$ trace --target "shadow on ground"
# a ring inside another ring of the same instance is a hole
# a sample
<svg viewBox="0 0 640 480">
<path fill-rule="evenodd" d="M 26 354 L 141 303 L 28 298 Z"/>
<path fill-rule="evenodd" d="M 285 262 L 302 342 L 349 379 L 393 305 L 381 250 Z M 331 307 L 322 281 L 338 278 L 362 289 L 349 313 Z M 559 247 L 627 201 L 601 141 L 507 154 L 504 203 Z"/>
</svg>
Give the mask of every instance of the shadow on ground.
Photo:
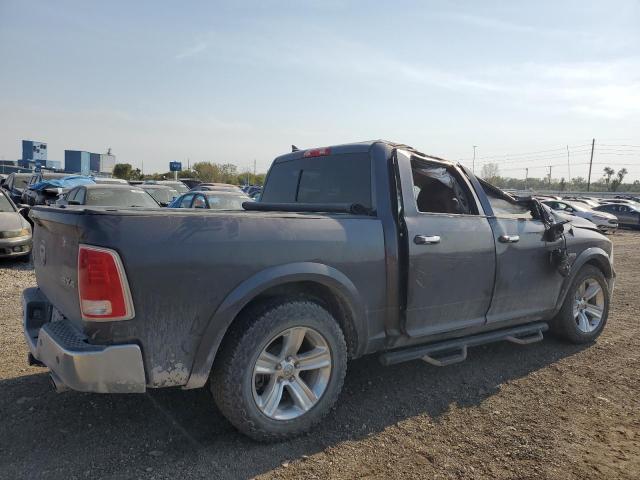
<svg viewBox="0 0 640 480">
<path fill-rule="evenodd" d="M 581 348 L 546 338 L 545 342 L 522 347 L 506 343 L 495 344 L 471 349 L 467 362 L 441 369 L 418 361 L 387 367 L 381 367 L 374 356 L 352 362 L 338 406 L 313 433 L 294 440 L 277 444 L 258 444 L 237 433 L 215 407 L 207 390 L 186 391 L 178 390 L 153 391 L 143 395 L 104 395 L 69 392 L 55 394 L 49 387 L 46 371 L 0 382 L 0 477 L 5 478 L 130 478 L 134 477 L 175 478 L 247 478 L 271 470 L 284 462 L 315 453 L 343 441 L 359 439 L 409 417 L 427 414 L 434 422 L 453 405 L 464 407 L 475 405 L 499 391 L 500 385 L 523 376 L 578 352 Z"/>
</svg>

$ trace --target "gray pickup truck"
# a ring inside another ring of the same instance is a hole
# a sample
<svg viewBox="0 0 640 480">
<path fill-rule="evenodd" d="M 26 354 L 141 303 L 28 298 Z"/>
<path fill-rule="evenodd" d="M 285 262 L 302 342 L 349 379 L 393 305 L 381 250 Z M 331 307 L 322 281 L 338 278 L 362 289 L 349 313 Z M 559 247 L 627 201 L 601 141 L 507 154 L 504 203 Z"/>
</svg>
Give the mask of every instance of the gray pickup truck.
<svg viewBox="0 0 640 480">
<path fill-rule="evenodd" d="M 210 388 L 217 406 L 235 427 L 257 440 L 280 440 L 308 430 L 325 415 L 338 399 L 349 359 L 377 352 L 383 365 L 418 359 L 440 366 L 464 360 L 469 346 L 503 340 L 525 345 L 540 340 L 548 328 L 572 343 L 592 342 L 605 327 L 615 275 L 611 242 L 594 228 L 559 218 L 535 199 L 511 196 L 475 177 L 467 168 L 400 144 L 374 141 L 292 152 L 276 158 L 269 171 L 260 202 L 244 204 L 245 211 L 35 207 L 31 214 L 34 223 L 33 254 L 38 287 L 24 290 L 24 330 L 32 363 L 48 366 L 55 388 L 107 393 L 140 392 L 159 387 Z"/>
</svg>

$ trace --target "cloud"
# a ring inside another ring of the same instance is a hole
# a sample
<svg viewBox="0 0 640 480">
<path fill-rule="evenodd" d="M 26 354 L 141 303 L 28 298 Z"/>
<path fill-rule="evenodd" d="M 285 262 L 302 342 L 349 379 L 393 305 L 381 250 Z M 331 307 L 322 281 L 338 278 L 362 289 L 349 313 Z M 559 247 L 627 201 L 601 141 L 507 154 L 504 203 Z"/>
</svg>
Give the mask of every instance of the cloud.
<svg viewBox="0 0 640 480">
<path fill-rule="evenodd" d="M 193 57 L 207 50 L 209 46 L 207 42 L 201 42 L 196 44 L 189 47 L 175 55 L 175 60 L 181 60 L 186 58 Z"/>
</svg>

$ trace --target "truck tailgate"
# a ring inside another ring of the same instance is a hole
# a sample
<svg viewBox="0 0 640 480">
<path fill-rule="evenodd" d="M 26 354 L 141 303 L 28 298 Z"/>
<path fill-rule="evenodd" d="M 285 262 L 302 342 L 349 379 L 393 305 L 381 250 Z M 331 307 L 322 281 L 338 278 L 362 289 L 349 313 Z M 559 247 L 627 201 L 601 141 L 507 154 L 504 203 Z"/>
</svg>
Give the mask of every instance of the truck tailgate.
<svg viewBox="0 0 640 480">
<path fill-rule="evenodd" d="M 77 289 L 77 257 L 81 231 L 78 227 L 79 212 L 75 212 L 70 210 L 37 208 L 33 210 L 31 216 L 35 224 L 33 239 L 33 258 L 37 282 L 44 294 L 61 313 L 71 320 L 80 320 L 79 300 Z"/>
</svg>

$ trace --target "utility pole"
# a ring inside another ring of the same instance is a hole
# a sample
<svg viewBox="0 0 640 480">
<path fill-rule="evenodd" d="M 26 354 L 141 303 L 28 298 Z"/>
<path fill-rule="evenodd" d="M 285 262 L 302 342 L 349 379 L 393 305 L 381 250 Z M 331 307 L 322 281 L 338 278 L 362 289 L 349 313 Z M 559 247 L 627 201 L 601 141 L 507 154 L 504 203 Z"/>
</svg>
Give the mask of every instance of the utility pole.
<svg viewBox="0 0 640 480">
<path fill-rule="evenodd" d="M 473 145 L 473 156 L 472 171 L 475 175 L 475 168 L 476 150 L 477 146 L 475 145 Z"/>
<path fill-rule="evenodd" d="M 591 154 L 590 158 L 589 171 L 587 187 L 587 192 L 591 191 L 590 190 L 590 182 L 592 170 L 592 166 L 594 151 L 595 141 L 595 137 L 592 141 Z"/>
<path fill-rule="evenodd" d="M 525 169 L 525 190 L 527 189 L 528 177 L 528 172 L 529 168 L 527 166 Z"/>
<path fill-rule="evenodd" d="M 253 166 L 253 171 L 254 181 L 255 183 L 256 171 L 256 160 L 254 157 Z"/>
<path fill-rule="evenodd" d="M 568 177 L 570 183 L 571 181 L 570 164 L 570 156 L 569 147 L 567 144 L 567 159 L 568 173 Z"/>
<path fill-rule="evenodd" d="M 549 187 L 551 184 L 552 167 L 552 165 L 550 165 L 548 166 L 549 170 L 548 179 Z"/>
</svg>

